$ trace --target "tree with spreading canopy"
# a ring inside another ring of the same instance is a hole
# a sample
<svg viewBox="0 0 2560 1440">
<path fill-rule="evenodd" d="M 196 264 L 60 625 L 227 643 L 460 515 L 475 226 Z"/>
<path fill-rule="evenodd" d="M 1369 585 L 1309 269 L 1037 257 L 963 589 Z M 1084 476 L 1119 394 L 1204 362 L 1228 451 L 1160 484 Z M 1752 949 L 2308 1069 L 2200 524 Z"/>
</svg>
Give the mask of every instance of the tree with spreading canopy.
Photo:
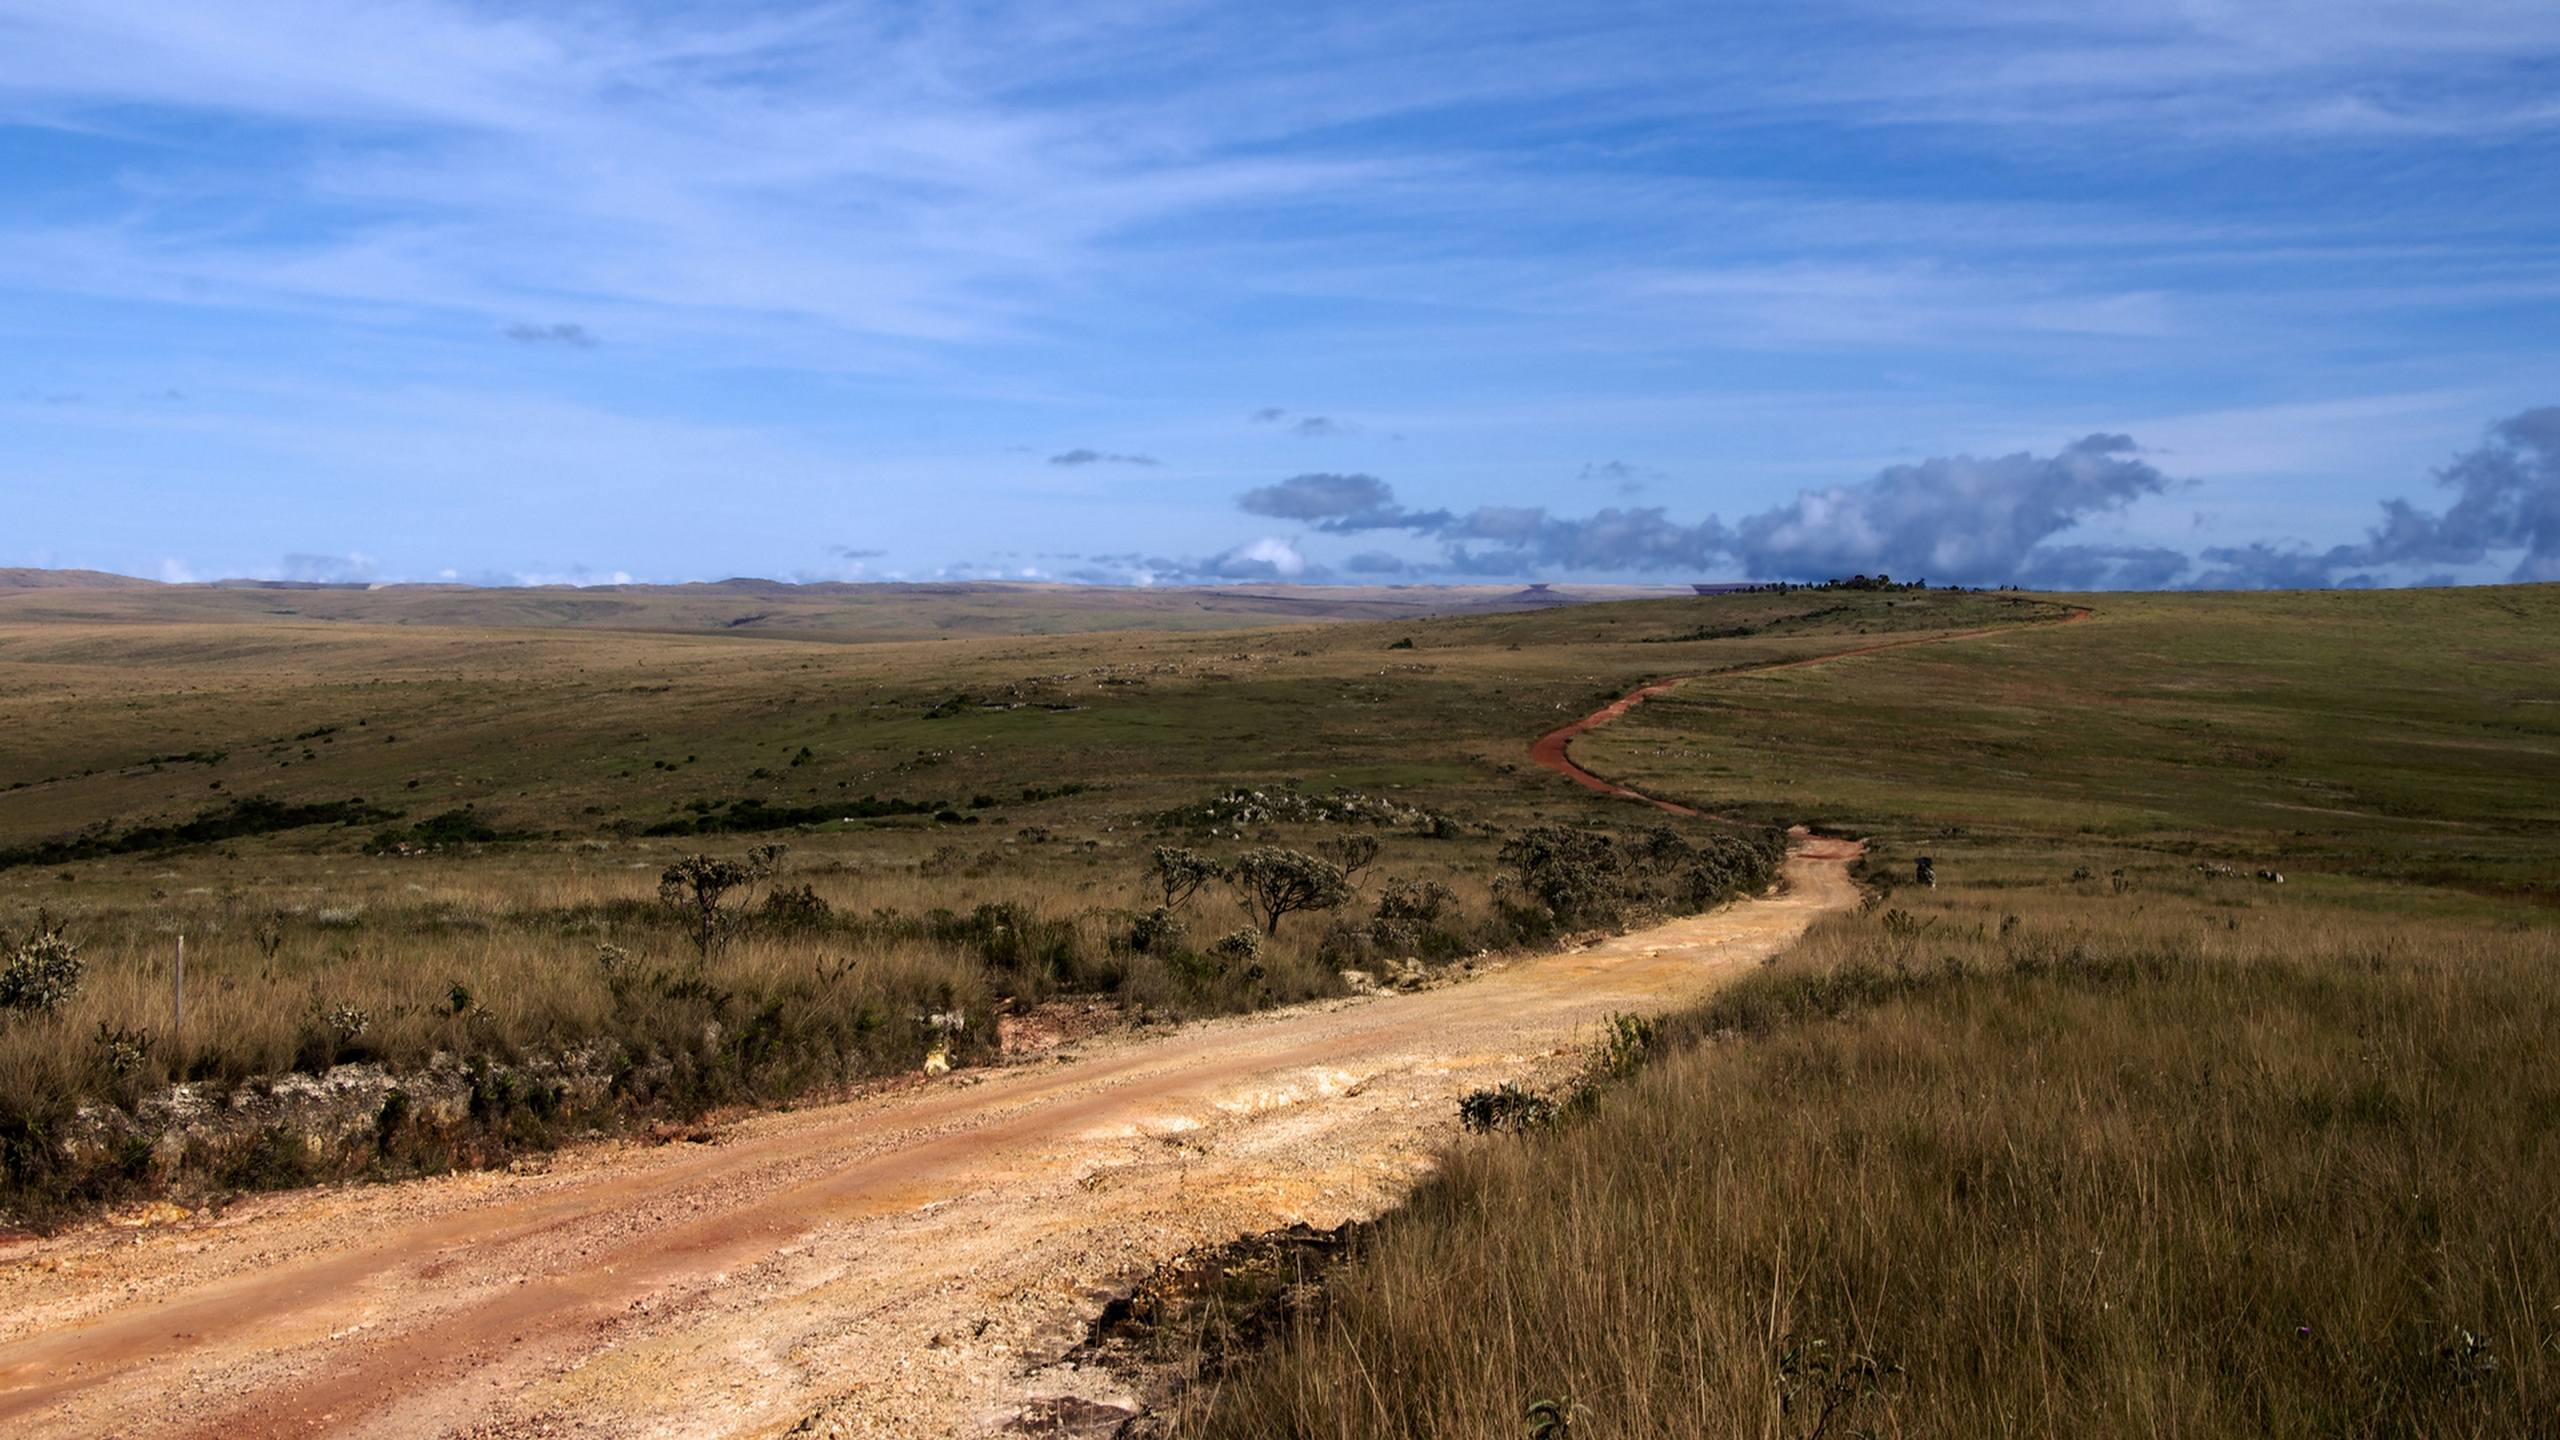
<svg viewBox="0 0 2560 1440">
<path fill-rule="evenodd" d="M 1164 909 L 1179 909 L 1208 884 L 1224 875 L 1224 869 L 1213 859 L 1183 847 L 1157 846 L 1153 852 L 1148 873 L 1150 879 L 1162 893 Z"/>
<path fill-rule="evenodd" d="M 1228 868 L 1227 875 L 1245 909 L 1262 925 L 1265 935 L 1275 935 L 1281 919 L 1289 913 L 1337 908 L 1351 896 L 1342 868 L 1327 860 L 1290 849 L 1267 846 L 1246 851 Z"/>
</svg>

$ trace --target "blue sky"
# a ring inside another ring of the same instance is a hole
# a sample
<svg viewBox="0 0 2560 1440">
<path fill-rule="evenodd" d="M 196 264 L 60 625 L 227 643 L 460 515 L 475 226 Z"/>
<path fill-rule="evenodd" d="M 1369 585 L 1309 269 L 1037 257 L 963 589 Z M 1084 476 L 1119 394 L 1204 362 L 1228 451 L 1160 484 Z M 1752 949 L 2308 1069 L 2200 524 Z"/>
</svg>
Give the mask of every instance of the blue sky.
<svg viewBox="0 0 2560 1440">
<path fill-rule="evenodd" d="M 1026 576 L 1114 581 L 1812 578 L 1859 568 L 1979 583 L 2252 585 L 2560 577 L 2560 6 L 2537 0 L 2447 3 L 1447 4 L 464 4 L 441 0 L 0 0 L 0 559 L 162 576 L 491 581 Z"/>
</svg>

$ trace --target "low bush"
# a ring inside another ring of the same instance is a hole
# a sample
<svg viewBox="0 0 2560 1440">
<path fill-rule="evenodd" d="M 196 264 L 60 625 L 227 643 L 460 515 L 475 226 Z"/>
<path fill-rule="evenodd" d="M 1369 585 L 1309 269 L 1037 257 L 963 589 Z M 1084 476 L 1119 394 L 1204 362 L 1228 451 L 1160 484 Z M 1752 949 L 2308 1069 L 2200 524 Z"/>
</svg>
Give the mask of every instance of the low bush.
<svg viewBox="0 0 2560 1440">
<path fill-rule="evenodd" d="M 134 826 L 118 832 L 103 822 L 76 835 L 0 848 L 0 869 L 29 865 L 57 865 L 107 856 L 161 852 L 222 841 L 322 825 L 349 826 L 397 818 L 397 812 L 377 807 L 360 799 L 295 803 L 256 796 L 240 798 L 183 822 Z"/>
<path fill-rule="evenodd" d="M 48 915 L 40 914 L 32 929 L 0 954 L 0 1010 L 48 1016 L 61 1008 L 78 990 L 84 966 L 77 946 Z"/>
<path fill-rule="evenodd" d="M 1785 854 L 1784 835 L 1774 832 L 1746 833 L 1720 827 L 1700 830 L 1694 839 L 1665 825 L 1625 838 L 1598 830 L 1548 824 L 1529 827 L 1503 844 L 1497 858 L 1508 871 L 1509 892 L 1543 915 L 1543 923 L 1526 916 L 1512 916 L 1512 930 L 1526 939 L 1537 932 L 1618 925 L 1635 913 L 1648 910 L 1695 911 L 1761 891 L 1773 881 Z"/>
</svg>

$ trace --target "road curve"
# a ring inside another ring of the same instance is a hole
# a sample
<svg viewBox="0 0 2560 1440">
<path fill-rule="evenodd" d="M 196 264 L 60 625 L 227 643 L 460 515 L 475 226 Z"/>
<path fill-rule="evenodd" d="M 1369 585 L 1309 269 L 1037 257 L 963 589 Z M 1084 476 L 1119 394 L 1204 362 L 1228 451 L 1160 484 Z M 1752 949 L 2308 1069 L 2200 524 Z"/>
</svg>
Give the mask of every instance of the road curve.
<svg viewBox="0 0 2560 1440">
<path fill-rule="evenodd" d="M 1592 790 L 1682 816 L 1701 817 L 1706 813 L 1680 802 L 1650 795 L 1587 770 L 1570 756 L 1571 741 L 1620 717 L 1648 699 L 1693 682 L 1813 666 L 1837 660 L 1905 648 L 2004 634 L 2048 624 L 2068 624 L 2086 620 L 2092 612 L 2086 607 L 2071 607 L 2061 619 L 1924 634 L 1792 659 L 1742 665 L 1702 674 L 1671 677 L 1642 685 L 1597 710 L 1542 735 L 1530 748 L 1532 761 Z"/>
<path fill-rule="evenodd" d="M 1480 1085 L 1562 1075 L 1609 1014 L 1686 1003 L 1783 949 L 1820 915 L 1854 905 L 1853 842 L 1799 835 L 1775 894 L 1563 953 L 1519 958 L 1457 985 L 1207 1022 L 1166 1035 L 1118 1035 L 1027 1063 L 738 1123 L 712 1144 L 578 1146 L 530 1170 L 258 1196 L 214 1216 L 125 1230 L 108 1224 L 0 1248 L 0 1432 L 15 1436 L 644 1436 L 989 1434 L 1032 1401 L 1070 1393 L 1110 1403 L 1109 1381 L 1056 1363 L 1109 1288 L 1188 1248 L 1299 1222 L 1327 1225 L 1380 1213 L 1404 1195 L 1454 1129 L 1454 1100 Z M 1694 815 L 1581 770 L 1566 744 L 1673 682 L 1663 681 L 1540 739 L 1535 758 L 1593 788 Z M 1759 670 L 1961 637 L 1900 640 Z"/>
</svg>

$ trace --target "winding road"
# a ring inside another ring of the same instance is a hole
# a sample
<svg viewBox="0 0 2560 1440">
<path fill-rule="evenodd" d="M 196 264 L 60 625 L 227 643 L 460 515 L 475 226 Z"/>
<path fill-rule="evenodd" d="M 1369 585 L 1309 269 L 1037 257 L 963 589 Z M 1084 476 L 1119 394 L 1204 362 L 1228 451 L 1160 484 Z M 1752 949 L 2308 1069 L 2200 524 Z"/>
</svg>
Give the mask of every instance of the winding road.
<svg viewBox="0 0 2560 1440">
<path fill-rule="evenodd" d="M 1564 953 L 1513 959 L 1461 983 L 1089 1041 L 1025 1062 L 737 1123 L 708 1144 L 604 1143 L 567 1150 L 528 1170 L 284 1193 L 135 1229 L 104 1224 L 0 1249 L 0 1432 L 14 1436 L 942 1436 L 992 1433 L 1034 1401 L 1070 1395 L 1108 1407 L 1135 1403 L 1059 1361 L 1112 1289 L 1186 1249 L 1299 1222 L 1325 1226 L 1381 1213 L 1407 1192 L 1454 1130 L 1455 1099 L 1484 1084 L 1561 1077 L 1611 1013 L 1679 1005 L 1782 950 L 1820 915 L 1855 903 L 1846 868 L 1857 844 L 1800 835 L 1776 894 Z M 1569 741 L 1665 687 L 1657 684 L 1538 740 L 1534 758 L 1592 788 L 1694 815 L 1581 770 Z M 1849 655 L 1962 636 L 1941 634 L 1860 648 Z"/>
</svg>

